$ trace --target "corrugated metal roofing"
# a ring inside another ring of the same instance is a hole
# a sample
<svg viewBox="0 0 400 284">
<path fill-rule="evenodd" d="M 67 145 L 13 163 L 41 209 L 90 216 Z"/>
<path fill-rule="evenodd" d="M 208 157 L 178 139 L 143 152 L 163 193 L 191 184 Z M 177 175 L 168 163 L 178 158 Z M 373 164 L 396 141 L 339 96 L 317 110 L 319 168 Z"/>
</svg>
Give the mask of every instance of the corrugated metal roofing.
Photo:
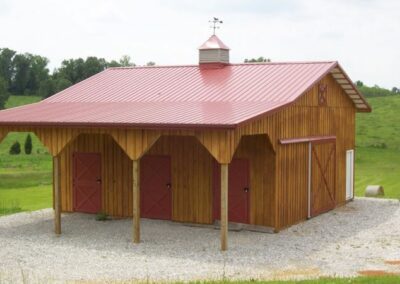
<svg viewBox="0 0 400 284">
<path fill-rule="evenodd" d="M 233 64 L 217 69 L 201 69 L 198 65 L 186 66 L 143 67 L 125 68 L 110 68 L 79 83 L 41 102 L 12 109 L 0 111 L 0 124 L 43 125 L 105 126 L 113 125 L 124 126 L 159 127 L 234 127 L 253 118 L 270 112 L 293 102 L 320 79 L 331 71 L 333 76 L 341 74 L 348 78 L 336 62 L 302 62 L 296 63 Z M 357 96 L 355 104 L 360 110 L 369 111 L 369 106 L 351 83 L 349 83 Z"/>
</svg>

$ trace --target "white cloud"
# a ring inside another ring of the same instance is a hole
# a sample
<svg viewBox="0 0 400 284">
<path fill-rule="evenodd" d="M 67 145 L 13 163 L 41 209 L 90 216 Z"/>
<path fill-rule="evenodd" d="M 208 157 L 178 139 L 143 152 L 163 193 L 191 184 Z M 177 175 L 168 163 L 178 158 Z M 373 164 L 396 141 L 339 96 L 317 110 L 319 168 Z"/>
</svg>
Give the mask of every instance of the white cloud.
<svg viewBox="0 0 400 284">
<path fill-rule="evenodd" d="M 117 59 L 124 54 L 130 55 L 135 63 L 142 64 L 151 60 L 161 64 L 194 64 L 197 60 L 197 48 L 210 34 L 208 20 L 216 15 L 225 21 L 218 33 L 221 38 L 231 49 L 232 62 L 242 62 L 245 57 L 267 56 L 274 61 L 338 60 L 354 80 L 360 79 L 369 84 L 377 84 L 387 87 L 400 86 L 400 77 L 397 70 L 400 65 L 400 18 L 397 14 L 400 9 L 400 1 L 356 0 L 336 0 L 332 1 L 314 0 L 289 1 L 235 0 L 170 1 L 156 0 L 137 1 L 129 0 L 77 0 L 63 1 L 41 0 L 32 1 L 14 0 L 0 0 L 0 46 L 14 49 L 20 52 L 29 52 L 47 56 L 51 61 L 51 67 L 57 67 L 64 58 L 85 57 L 91 55 L 113 59 Z"/>
</svg>

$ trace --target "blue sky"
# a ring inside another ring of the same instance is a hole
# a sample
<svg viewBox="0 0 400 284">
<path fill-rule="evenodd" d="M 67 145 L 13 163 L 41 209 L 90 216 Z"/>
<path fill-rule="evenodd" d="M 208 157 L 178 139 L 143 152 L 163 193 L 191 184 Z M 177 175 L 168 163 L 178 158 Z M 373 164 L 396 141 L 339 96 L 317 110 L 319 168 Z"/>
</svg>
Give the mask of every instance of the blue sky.
<svg viewBox="0 0 400 284">
<path fill-rule="evenodd" d="M 299 0 L 295 1 L 283 0 L 278 1 L 258 0 L 203 0 L 199 1 L 181 0 L 147 0 L 143 1 L 129 0 L 71 0 L 65 1 L 43 0 L 30 1 L 16 0 L 0 0 L 0 47 L 7 47 L 22 52 L 29 52 L 49 57 L 51 68 L 58 67 L 62 59 L 68 58 L 85 57 L 90 55 L 112 59 L 117 59 L 126 54 L 132 57 L 133 61 L 139 65 L 151 60 L 160 65 L 183 64 L 197 64 L 197 47 L 211 35 L 208 20 L 214 16 L 220 17 L 224 22 L 217 34 L 231 49 L 231 62 L 242 62 L 244 58 L 264 56 L 277 61 L 338 60 L 353 80 L 361 80 L 370 85 L 377 84 L 385 87 L 400 86 L 399 68 L 400 64 L 400 0 Z"/>
</svg>

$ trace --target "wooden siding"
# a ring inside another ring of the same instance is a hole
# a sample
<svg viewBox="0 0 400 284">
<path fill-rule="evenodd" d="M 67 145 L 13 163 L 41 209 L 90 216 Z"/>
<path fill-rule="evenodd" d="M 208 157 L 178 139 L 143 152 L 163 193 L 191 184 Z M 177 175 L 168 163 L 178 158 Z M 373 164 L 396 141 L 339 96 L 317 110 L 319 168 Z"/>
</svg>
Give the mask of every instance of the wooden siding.
<svg viewBox="0 0 400 284">
<path fill-rule="evenodd" d="M 235 131 L 231 130 L 210 130 L 206 131 L 199 131 L 195 134 L 198 139 L 217 161 L 222 164 L 228 164 L 231 160 L 240 141 L 240 136 Z"/>
<path fill-rule="evenodd" d="M 171 157 L 173 199 L 172 220 L 183 222 L 204 223 L 209 224 L 213 222 L 212 209 L 212 191 L 213 177 L 212 172 L 213 158 L 199 141 L 194 136 L 161 136 L 145 155 L 167 155 Z M 74 152 L 99 152 L 102 156 L 102 204 L 104 212 L 116 217 L 127 217 L 132 216 L 132 162 L 111 136 L 98 134 L 81 134 L 60 153 L 62 176 L 61 177 L 62 207 L 63 211 L 73 211 L 72 156 Z M 252 224 L 274 226 L 274 177 L 275 155 L 266 135 L 244 137 L 234 157 L 249 159 L 252 171 L 250 175 L 251 195 L 250 220 Z"/>
<path fill-rule="evenodd" d="M 6 136 L 8 132 L 7 132 L 4 130 L 0 128 L 0 144 L 2 141 Z"/>
<path fill-rule="evenodd" d="M 212 223 L 212 157 L 202 145 L 194 137 L 184 136 L 174 136 L 168 137 L 162 136 L 154 145 L 147 154 L 152 155 L 162 154 L 171 156 L 172 166 L 173 210 L 172 218 L 177 221 L 203 223 Z M 132 162 L 110 135 L 82 134 L 61 152 L 62 175 L 61 179 L 62 199 L 62 205 L 63 211 L 73 211 L 72 202 L 73 187 L 72 182 L 72 153 L 77 152 L 98 152 L 102 154 L 103 196 L 103 208 L 106 213 L 118 217 L 125 217 L 132 216 Z"/>
<path fill-rule="evenodd" d="M 160 136 L 160 132 L 152 130 L 130 129 L 114 129 L 110 132 L 113 138 L 132 160 L 138 159 L 155 143 Z"/>
<path fill-rule="evenodd" d="M 62 207 L 63 211 L 73 211 L 73 190 L 72 167 L 72 156 L 74 152 L 87 152 L 100 153 L 102 157 L 102 207 L 105 213 L 117 217 L 132 216 L 132 163 L 129 158 L 113 139 L 111 136 L 98 134 L 81 134 L 61 152 L 60 156 L 61 164 L 61 177 Z"/>
<path fill-rule="evenodd" d="M 274 215 L 275 211 L 275 154 L 270 143 L 267 135 L 255 135 L 253 136 L 243 136 L 235 154 L 233 158 L 245 158 L 249 160 L 250 164 L 250 224 L 274 227 L 275 223 Z"/>
<path fill-rule="evenodd" d="M 169 155 L 171 158 L 173 200 L 172 219 L 176 221 L 200 223 L 212 223 L 212 166 L 213 158 L 203 146 L 199 143 L 195 137 L 185 136 L 162 136 L 148 152 L 149 155 Z"/>
<path fill-rule="evenodd" d="M 306 144 L 299 144 L 279 145 L 279 139 L 285 139 L 312 136 L 336 136 L 337 140 L 336 149 L 336 185 L 335 192 L 337 205 L 345 204 L 345 163 L 346 151 L 355 147 L 355 109 L 353 104 L 331 75 L 327 75 L 320 82 L 327 85 L 327 106 L 318 106 L 318 83 L 293 104 L 269 116 L 264 117 L 242 126 L 237 131 L 239 135 L 250 135 L 267 133 L 276 152 L 276 182 L 275 186 L 276 192 L 276 228 L 280 229 L 291 225 L 307 218 L 307 182 L 308 149 Z"/>
</svg>

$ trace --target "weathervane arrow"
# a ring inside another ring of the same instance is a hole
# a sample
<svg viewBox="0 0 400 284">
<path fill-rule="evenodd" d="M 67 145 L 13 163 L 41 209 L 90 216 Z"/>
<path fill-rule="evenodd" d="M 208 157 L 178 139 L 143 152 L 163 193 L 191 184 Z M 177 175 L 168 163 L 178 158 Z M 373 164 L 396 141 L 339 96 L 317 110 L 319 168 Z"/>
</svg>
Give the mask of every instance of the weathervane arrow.
<svg viewBox="0 0 400 284">
<path fill-rule="evenodd" d="M 217 29 L 221 28 L 216 24 L 222 24 L 223 22 L 224 21 L 217 19 L 219 18 L 213 17 L 213 20 L 208 21 L 213 24 L 210 28 L 214 29 L 213 30 L 213 35 L 215 35 L 215 33 L 216 29 Z"/>
</svg>

